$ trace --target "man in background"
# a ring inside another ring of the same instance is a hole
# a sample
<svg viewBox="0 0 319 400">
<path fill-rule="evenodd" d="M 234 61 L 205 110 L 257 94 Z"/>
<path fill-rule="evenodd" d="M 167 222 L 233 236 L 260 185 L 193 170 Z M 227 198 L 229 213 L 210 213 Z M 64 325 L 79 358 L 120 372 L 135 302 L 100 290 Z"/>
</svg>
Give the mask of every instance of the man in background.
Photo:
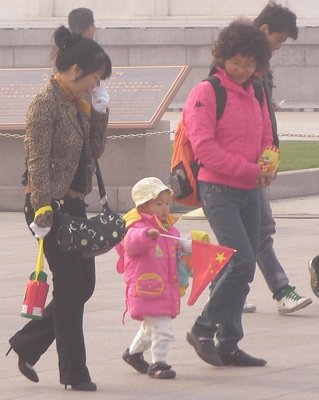
<svg viewBox="0 0 319 400">
<path fill-rule="evenodd" d="M 84 38 L 95 39 L 96 29 L 93 10 L 86 8 L 82 7 L 71 10 L 68 16 L 68 22 L 69 28 L 71 32 L 81 34 Z M 105 87 L 100 85 L 100 81 L 98 84 L 92 91 L 91 95 L 87 96 L 86 100 L 91 104 L 93 97 L 95 102 L 103 104 L 108 104 L 110 97 Z"/>
<path fill-rule="evenodd" d="M 273 245 L 274 241 L 272 237 L 276 232 L 276 224 L 272 215 L 272 210 L 270 205 L 268 189 L 260 189 L 261 195 L 261 230 L 258 254 L 257 255 L 257 263 L 273 295 L 273 299 L 277 301 L 279 314 L 282 315 L 294 312 L 303 308 L 312 303 L 312 299 L 301 296 L 295 291 L 295 287 L 289 284 L 289 280 L 276 255 Z M 264 32 L 270 43 L 272 52 L 279 50 L 284 42 L 289 38 L 296 40 L 298 37 L 298 28 L 296 24 L 296 15 L 289 9 L 278 4 L 274 1 L 270 1 L 252 23 L 261 31 Z M 278 147 L 279 143 L 275 113 L 275 108 L 272 96 L 272 90 L 274 86 L 272 73 L 269 68 L 261 78 L 265 92 L 270 116 L 272 124 L 273 138 L 273 144 Z"/>
<path fill-rule="evenodd" d="M 69 13 L 68 18 L 68 23 L 70 31 L 81 34 L 84 37 L 94 39 L 96 30 L 93 11 L 87 8 L 78 8 L 74 9 Z"/>
</svg>

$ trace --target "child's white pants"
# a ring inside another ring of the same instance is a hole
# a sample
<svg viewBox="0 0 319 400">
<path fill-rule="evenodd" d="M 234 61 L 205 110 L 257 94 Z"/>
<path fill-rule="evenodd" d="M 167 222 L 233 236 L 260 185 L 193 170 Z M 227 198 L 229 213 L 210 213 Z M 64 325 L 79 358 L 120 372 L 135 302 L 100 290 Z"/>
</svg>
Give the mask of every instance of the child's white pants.
<svg viewBox="0 0 319 400">
<path fill-rule="evenodd" d="M 143 352 L 151 347 L 152 363 L 159 362 L 166 362 L 166 359 L 169 348 L 169 342 L 174 341 L 173 324 L 172 318 L 168 316 L 150 316 L 148 317 L 144 317 L 144 320 L 131 345 L 130 344 L 129 353 L 131 354 Z"/>
</svg>

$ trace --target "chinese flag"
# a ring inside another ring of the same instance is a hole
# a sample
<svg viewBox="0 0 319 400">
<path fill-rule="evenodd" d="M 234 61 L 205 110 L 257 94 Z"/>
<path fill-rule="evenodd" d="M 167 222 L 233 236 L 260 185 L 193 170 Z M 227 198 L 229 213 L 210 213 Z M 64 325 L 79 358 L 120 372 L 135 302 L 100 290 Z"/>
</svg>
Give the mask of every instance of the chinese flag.
<svg viewBox="0 0 319 400">
<path fill-rule="evenodd" d="M 193 275 L 192 289 L 187 304 L 192 306 L 206 287 L 215 279 L 218 274 L 224 267 L 231 258 L 236 250 L 230 248 L 194 240 L 192 240 L 192 253 Z"/>
</svg>

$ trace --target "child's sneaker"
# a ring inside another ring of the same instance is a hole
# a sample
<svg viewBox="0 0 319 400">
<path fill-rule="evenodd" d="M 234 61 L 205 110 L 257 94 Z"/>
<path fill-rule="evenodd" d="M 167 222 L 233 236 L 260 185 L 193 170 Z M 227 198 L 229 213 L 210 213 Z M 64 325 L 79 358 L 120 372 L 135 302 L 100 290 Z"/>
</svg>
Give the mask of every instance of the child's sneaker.
<svg viewBox="0 0 319 400">
<path fill-rule="evenodd" d="M 136 370 L 140 373 L 145 374 L 147 374 L 150 366 L 148 362 L 144 359 L 143 353 L 137 353 L 131 354 L 129 353 L 129 349 L 126 349 L 122 356 L 123 360 L 133 367 Z"/>
<path fill-rule="evenodd" d="M 319 297 L 319 255 L 310 260 L 309 263 L 309 270 L 311 275 L 311 279 L 310 281 L 312 290 L 317 297 Z"/>
<path fill-rule="evenodd" d="M 148 369 L 148 375 L 153 378 L 160 379 L 174 379 L 176 376 L 176 372 L 170 368 L 172 367 L 165 362 L 157 362 L 155 363 L 150 365 Z"/>
</svg>

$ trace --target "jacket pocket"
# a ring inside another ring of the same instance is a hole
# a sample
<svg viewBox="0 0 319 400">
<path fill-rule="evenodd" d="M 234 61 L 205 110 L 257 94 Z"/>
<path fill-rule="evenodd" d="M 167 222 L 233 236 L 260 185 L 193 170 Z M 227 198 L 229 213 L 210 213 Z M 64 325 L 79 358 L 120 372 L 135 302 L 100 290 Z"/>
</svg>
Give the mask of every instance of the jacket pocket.
<svg viewBox="0 0 319 400">
<path fill-rule="evenodd" d="M 164 290 L 164 283 L 162 279 L 158 274 L 154 273 L 143 273 L 137 280 L 135 287 L 138 298 L 139 297 L 147 299 L 156 299 L 162 295 Z"/>
</svg>

